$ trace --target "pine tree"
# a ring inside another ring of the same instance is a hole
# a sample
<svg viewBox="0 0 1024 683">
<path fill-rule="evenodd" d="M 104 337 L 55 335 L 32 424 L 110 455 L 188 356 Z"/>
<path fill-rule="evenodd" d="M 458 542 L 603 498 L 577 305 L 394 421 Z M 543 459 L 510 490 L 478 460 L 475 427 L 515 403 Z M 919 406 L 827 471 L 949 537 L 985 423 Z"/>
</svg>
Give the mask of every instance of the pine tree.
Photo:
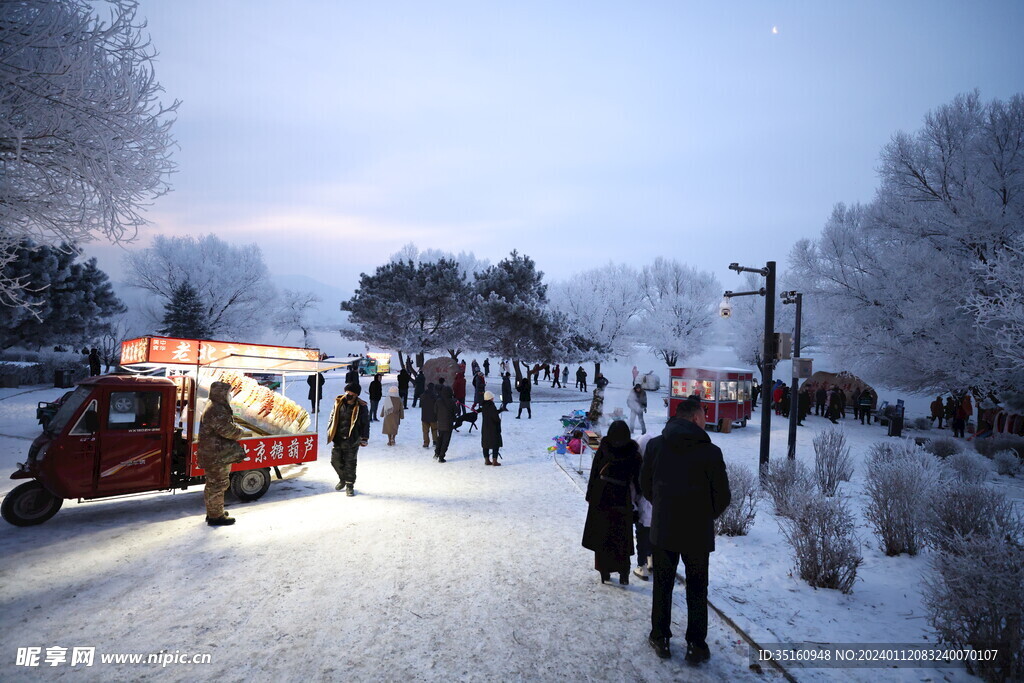
<svg viewBox="0 0 1024 683">
<path fill-rule="evenodd" d="M 161 334 L 172 337 L 192 339 L 204 339 L 209 338 L 210 334 L 209 324 L 199 292 L 188 281 L 184 281 L 174 288 L 171 299 L 165 305 L 165 314 L 163 318 L 163 326 L 160 330 Z"/>
<path fill-rule="evenodd" d="M 76 262 L 80 255 L 74 245 L 63 244 L 58 247 L 36 244 L 29 240 L 23 240 L 15 251 L 15 258 L 3 268 L 0 277 L 19 282 L 31 307 L 4 307 L 5 316 L 0 320 L 0 349 L 18 345 L 38 348 L 45 345 L 67 343 L 75 346 L 91 342 L 103 334 L 109 325 L 109 318 L 126 310 L 116 296 L 106 274 L 97 267 L 95 258 L 81 263 Z"/>
</svg>

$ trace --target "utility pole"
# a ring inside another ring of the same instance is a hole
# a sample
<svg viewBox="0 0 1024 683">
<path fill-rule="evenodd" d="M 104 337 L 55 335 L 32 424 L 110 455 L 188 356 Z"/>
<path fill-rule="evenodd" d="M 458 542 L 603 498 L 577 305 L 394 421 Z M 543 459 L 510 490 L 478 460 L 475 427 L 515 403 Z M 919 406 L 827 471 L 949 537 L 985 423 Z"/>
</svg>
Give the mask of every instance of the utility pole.
<svg viewBox="0 0 1024 683">
<path fill-rule="evenodd" d="M 796 440 L 799 409 L 799 379 L 797 369 L 798 363 L 794 360 L 800 357 L 800 346 L 802 299 L 802 293 L 795 291 L 786 291 L 781 294 L 783 304 L 796 304 L 793 357 L 792 370 L 792 378 L 790 406 L 788 444 L 787 457 L 795 460 L 796 450 Z"/>
<path fill-rule="evenodd" d="M 767 261 L 765 268 L 751 268 L 741 266 L 737 263 L 731 263 L 728 268 L 737 272 L 752 272 L 765 276 L 765 287 L 757 291 L 735 293 L 728 291 L 723 295 L 727 298 L 748 295 L 760 295 L 765 297 L 765 324 L 762 359 L 762 410 L 759 463 L 759 471 L 763 474 L 769 462 L 771 418 L 771 403 L 773 372 L 776 355 L 774 339 L 775 300 L 776 290 L 776 261 Z"/>
</svg>

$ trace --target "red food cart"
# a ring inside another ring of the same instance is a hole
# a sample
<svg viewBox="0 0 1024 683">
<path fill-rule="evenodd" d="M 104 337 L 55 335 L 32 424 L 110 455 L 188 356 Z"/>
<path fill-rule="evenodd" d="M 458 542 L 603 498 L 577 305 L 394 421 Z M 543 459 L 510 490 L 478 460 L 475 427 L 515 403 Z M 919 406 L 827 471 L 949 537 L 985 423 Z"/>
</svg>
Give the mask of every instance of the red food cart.
<svg viewBox="0 0 1024 683">
<path fill-rule="evenodd" d="M 704 406 L 707 426 L 718 431 L 728 431 L 734 423 L 743 428 L 751 416 L 751 391 L 753 371 L 735 368 L 728 368 L 690 367 L 692 368 L 670 368 L 670 377 L 669 417 L 673 416 L 679 401 L 696 394 L 700 397 Z"/>
<path fill-rule="evenodd" d="M 231 489 L 240 500 L 256 500 L 270 487 L 270 469 L 317 459 L 317 428 L 310 415 L 291 399 L 264 386 L 246 373 L 275 373 L 285 382 L 289 376 L 309 374 L 346 366 L 355 359 L 320 361 L 319 350 L 214 341 L 146 337 L 122 343 L 121 366 L 138 372 L 164 370 L 168 376 L 106 375 L 84 379 L 62 403 L 29 449 L 28 458 L 10 477 L 30 480 L 7 494 L 0 509 L 5 520 L 19 526 L 41 524 L 58 512 L 64 499 L 88 500 L 153 491 L 183 489 L 205 481 L 196 459 L 199 420 L 208 400 L 209 386 L 216 380 L 231 384 L 231 406 L 237 420 L 256 434 L 240 441 L 246 452 L 246 460 L 232 466 Z"/>
</svg>

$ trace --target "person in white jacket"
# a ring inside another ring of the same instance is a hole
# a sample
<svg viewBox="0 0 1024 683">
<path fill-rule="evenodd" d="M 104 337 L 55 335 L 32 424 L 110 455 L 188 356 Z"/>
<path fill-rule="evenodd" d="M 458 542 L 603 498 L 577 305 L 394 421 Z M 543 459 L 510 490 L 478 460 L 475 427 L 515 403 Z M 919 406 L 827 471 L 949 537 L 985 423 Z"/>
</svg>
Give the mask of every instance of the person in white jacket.
<svg viewBox="0 0 1024 683">
<path fill-rule="evenodd" d="M 650 501 L 643 496 L 641 491 L 634 491 L 634 503 L 636 510 L 634 526 L 636 534 L 637 565 L 632 573 L 644 581 L 649 581 L 651 569 L 650 527 L 652 522 L 652 515 L 653 507 Z M 646 444 L 653 436 L 645 435 L 638 440 L 641 454 L 645 453 Z"/>
<path fill-rule="evenodd" d="M 629 423 L 630 433 L 633 433 L 636 420 L 639 419 L 641 430 L 641 435 L 646 435 L 646 427 L 644 419 L 644 414 L 647 409 L 647 398 L 646 393 L 641 384 L 637 383 L 629 393 L 627 400 L 627 406 L 630 411 Z"/>
</svg>

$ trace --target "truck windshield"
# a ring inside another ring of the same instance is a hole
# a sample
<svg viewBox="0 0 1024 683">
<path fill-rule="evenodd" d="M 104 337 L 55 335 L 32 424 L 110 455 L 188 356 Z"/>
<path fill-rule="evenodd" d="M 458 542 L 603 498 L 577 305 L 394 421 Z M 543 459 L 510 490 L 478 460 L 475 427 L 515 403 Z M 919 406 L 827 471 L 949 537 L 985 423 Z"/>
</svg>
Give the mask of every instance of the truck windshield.
<svg viewBox="0 0 1024 683">
<path fill-rule="evenodd" d="M 62 404 L 57 412 L 47 425 L 45 431 L 52 434 L 59 434 L 64 428 L 70 419 L 91 394 L 91 387 L 79 386 Z"/>
</svg>

